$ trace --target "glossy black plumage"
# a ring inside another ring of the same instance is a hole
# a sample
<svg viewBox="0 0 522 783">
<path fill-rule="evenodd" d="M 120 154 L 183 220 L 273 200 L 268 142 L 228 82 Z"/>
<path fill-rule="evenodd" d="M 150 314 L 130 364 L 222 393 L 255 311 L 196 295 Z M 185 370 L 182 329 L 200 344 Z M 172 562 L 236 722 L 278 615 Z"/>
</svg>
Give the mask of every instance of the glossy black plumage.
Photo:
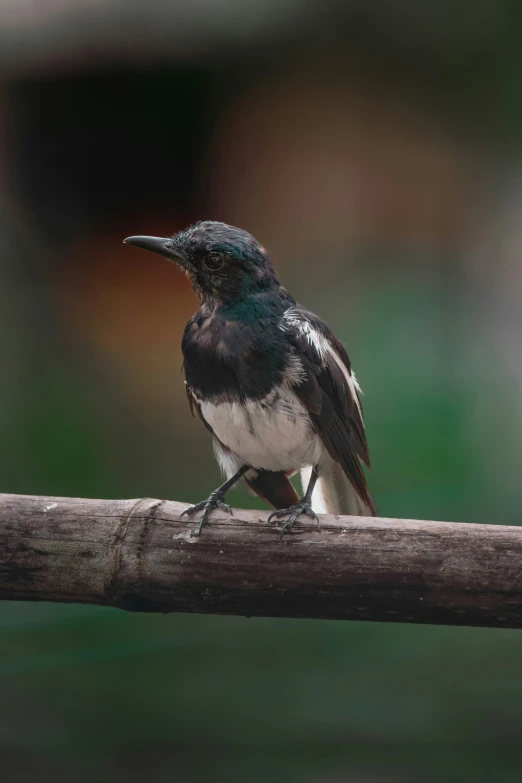
<svg viewBox="0 0 522 783">
<path fill-rule="evenodd" d="M 294 301 L 286 291 L 279 289 L 249 294 L 242 309 L 223 306 L 214 299 L 204 302 L 186 326 L 182 341 L 182 347 L 187 385 L 197 397 L 215 397 L 221 399 L 245 398 L 260 399 L 267 395 L 274 384 L 281 381 L 289 350 L 285 335 L 277 325 L 284 312 Z"/>
</svg>

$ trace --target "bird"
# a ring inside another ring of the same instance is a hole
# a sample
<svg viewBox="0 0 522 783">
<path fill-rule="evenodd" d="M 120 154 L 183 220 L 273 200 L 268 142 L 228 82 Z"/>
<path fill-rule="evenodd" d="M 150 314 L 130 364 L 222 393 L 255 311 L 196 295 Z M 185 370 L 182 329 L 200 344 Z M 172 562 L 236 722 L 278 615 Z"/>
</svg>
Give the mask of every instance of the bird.
<svg viewBox="0 0 522 783">
<path fill-rule="evenodd" d="M 226 480 L 205 499 L 184 511 L 190 516 L 200 512 L 198 536 L 216 508 L 233 514 L 224 497 L 230 488 L 244 480 L 249 490 L 275 509 L 268 519 L 286 519 L 280 530 L 281 539 L 302 515 L 318 521 L 317 513 L 375 516 L 376 511 L 361 464 L 371 467 L 359 387 L 344 346 L 323 319 L 298 304 L 281 284 L 267 251 L 248 231 L 217 221 L 205 219 L 169 237 L 132 235 L 123 242 L 154 252 L 177 264 L 186 274 L 200 300 L 200 307 L 185 326 L 182 342 L 183 365 L 188 401 L 192 414 L 198 416 L 212 434 L 215 455 Z M 300 471 L 305 492 L 301 498 L 289 479 Z"/>
</svg>

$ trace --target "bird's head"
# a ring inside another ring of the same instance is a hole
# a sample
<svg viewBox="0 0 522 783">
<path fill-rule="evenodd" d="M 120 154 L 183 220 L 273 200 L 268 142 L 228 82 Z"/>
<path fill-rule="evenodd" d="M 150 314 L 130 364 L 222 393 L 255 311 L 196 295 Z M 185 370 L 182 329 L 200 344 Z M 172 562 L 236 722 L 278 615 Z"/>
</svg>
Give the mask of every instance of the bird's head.
<svg viewBox="0 0 522 783">
<path fill-rule="evenodd" d="M 162 238 L 146 236 L 131 236 L 123 241 L 161 255 L 176 263 L 186 272 L 196 291 L 203 299 L 210 298 L 229 302 L 278 284 L 276 275 L 266 250 L 246 231 L 220 222 L 212 221 L 200 222 L 170 238 Z"/>
</svg>

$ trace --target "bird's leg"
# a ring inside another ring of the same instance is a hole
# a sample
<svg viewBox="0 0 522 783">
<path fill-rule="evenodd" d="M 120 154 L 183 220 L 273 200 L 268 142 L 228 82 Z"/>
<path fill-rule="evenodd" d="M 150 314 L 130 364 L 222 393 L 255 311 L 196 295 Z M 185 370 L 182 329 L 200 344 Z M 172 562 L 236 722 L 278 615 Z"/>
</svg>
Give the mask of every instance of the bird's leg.
<svg viewBox="0 0 522 783">
<path fill-rule="evenodd" d="M 190 515 L 198 511 L 203 510 L 198 529 L 197 535 L 200 535 L 203 527 L 207 521 L 211 511 L 217 508 L 228 511 L 232 515 L 232 510 L 224 501 L 225 493 L 235 484 L 236 484 L 249 469 L 249 465 L 243 465 L 235 474 L 219 487 L 211 493 L 207 499 L 192 506 L 182 512 L 181 516 L 186 514 Z"/>
<path fill-rule="evenodd" d="M 280 534 L 281 540 L 285 531 L 291 528 L 300 515 L 304 514 L 319 521 L 317 515 L 312 509 L 311 500 L 313 491 L 318 478 L 318 471 L 316 466 L 312 471 L 308 486 L 304 495 L 297 503 L 287 508 L 281 509 L 274 512 L 268 517 L 268 522 L 274 517 L 278 519 L 284 516 L 289 516 L 282 528 Z"/>
</svg>

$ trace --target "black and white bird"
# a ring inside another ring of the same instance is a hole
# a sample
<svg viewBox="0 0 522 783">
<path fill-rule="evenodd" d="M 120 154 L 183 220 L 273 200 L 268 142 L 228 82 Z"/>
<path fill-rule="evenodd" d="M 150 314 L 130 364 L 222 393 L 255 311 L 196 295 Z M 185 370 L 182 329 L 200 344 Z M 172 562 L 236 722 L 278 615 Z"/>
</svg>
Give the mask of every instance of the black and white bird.
<svg viewBox="0 0 522 783">
<path fill-rule="evenodd" d="M 192 413 L 197 412 L 213 436 L 215 453 L 227 480 L 205 500 L 187 510 L 188 515 L 200 511 L 199 533 L 215 508 L 230 510 L 224 501 L 225 493 L 243 478 L 250 490 L 273 506 L 275 518 L 287 517 L 281 535 L 303 514 L 316 518 L 317 513 L 349 514 L 369 517 L 376 513 L 361 464 L 370 465 L 358 384 L 343 346 L 324 321 L 298 304 L 279 282 L 267 251 L 248 232 L 220 222 L 205 220 L 169 238 L 133 236 L 123 241 L 159 254 L 177 263 L 185 271 L 202 303 L 187 324 L 182 341 L 187 394 Z M 300 470 L 305 494 L 300 499 L 289 478 Z"/>
</svg>

